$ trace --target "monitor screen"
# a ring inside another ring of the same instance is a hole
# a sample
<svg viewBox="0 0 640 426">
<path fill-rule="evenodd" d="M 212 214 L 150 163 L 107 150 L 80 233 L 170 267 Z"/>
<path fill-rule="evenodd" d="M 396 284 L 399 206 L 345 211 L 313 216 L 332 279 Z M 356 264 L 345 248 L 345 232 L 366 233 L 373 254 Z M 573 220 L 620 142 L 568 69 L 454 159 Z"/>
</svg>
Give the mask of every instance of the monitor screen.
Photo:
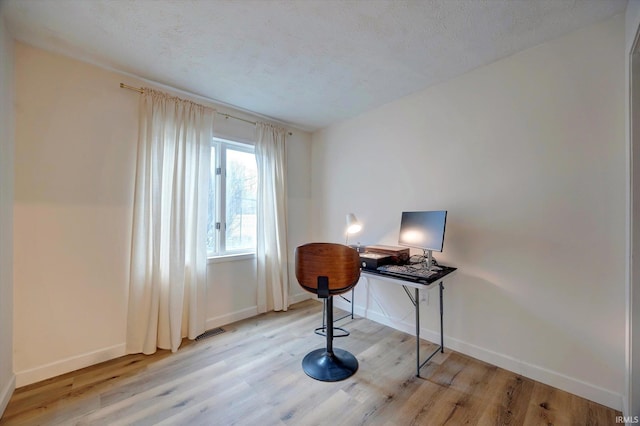
<svg viewBox="0 0 640 426">
<path fill-rule="evenodd" d="M 443 248 L 447 211 L 421 211 L 417 212 L 403 212 L 401 222 L 399 240 L 399 245 L 441 252 Z"/>
</svg>

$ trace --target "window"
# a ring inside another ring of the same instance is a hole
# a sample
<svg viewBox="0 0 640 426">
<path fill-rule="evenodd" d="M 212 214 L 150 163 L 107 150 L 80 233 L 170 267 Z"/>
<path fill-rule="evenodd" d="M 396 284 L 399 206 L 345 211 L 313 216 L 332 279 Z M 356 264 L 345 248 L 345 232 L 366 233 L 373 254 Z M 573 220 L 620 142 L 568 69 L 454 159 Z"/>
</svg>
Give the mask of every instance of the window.
<svg viewBox="0 0 640 426">
<path fill-rule="evenodd" d="M 257 166 L 253 146 L 214 138 L 211 149 L 211 160 L 209 194 L 209 208 L 207 234 L 207 249 L 210 257 L 244 253 L 254 253 L 256 248 L 257 202 Z"/>
</svg>

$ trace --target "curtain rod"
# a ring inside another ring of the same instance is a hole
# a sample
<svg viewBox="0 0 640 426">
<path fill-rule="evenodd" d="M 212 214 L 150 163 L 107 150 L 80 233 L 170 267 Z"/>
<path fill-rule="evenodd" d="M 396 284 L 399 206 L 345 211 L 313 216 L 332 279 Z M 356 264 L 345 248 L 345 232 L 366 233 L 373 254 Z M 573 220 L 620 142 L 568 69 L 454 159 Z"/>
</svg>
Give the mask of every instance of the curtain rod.
<svg viewBox="0 0 640 426">
<path fill-rule="evenodd" d="M 253 125 L 257 125 L 257 122 L 252 121 L 231 115 L 229 114 L 216 111 L 216 113 L 225 117 L 225 119 L 231 118 L 248 123 Z M 144 89 L 138 88 L 124 84 L 125 83 L 120 83 L 120 88 L 123 88 L 139 92 L 140 94 L 144 93 Z M 288 132 L 288 135 L 292 135 L 292 132 Z"/>
</svg>

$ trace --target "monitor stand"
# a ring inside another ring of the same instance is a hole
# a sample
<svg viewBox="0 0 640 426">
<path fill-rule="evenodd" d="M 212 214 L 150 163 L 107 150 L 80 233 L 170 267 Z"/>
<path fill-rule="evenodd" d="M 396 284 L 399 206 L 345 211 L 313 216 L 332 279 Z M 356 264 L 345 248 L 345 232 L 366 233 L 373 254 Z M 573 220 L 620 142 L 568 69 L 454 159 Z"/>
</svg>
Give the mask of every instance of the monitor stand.
<svg viewBox="0 0 640 426">
<path fill-rule="evenodd" d="M 432 268 L 433 263 L 432 250 L 429 250 L 423 249 L 423 256 L 425 260 L 427 270 L 431 270 Z"/>
</svg>

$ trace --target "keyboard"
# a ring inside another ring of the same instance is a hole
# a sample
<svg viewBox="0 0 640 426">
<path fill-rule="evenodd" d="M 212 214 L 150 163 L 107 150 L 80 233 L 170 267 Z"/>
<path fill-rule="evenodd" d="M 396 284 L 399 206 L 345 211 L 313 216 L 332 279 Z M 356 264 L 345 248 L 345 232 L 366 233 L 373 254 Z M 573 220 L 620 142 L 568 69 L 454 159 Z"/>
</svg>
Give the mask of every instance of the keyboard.
<svg viewBox="0 0 640 426">
<path fill-rule="evenodd" d="M 423 266 L 403 265 L 384 265 L 377 268 L 379 272 L 401 275 L 416 278 L 428 278 L 438 273 L 438 271 L 434 270 L 429 270 Z"/>
</svg>

